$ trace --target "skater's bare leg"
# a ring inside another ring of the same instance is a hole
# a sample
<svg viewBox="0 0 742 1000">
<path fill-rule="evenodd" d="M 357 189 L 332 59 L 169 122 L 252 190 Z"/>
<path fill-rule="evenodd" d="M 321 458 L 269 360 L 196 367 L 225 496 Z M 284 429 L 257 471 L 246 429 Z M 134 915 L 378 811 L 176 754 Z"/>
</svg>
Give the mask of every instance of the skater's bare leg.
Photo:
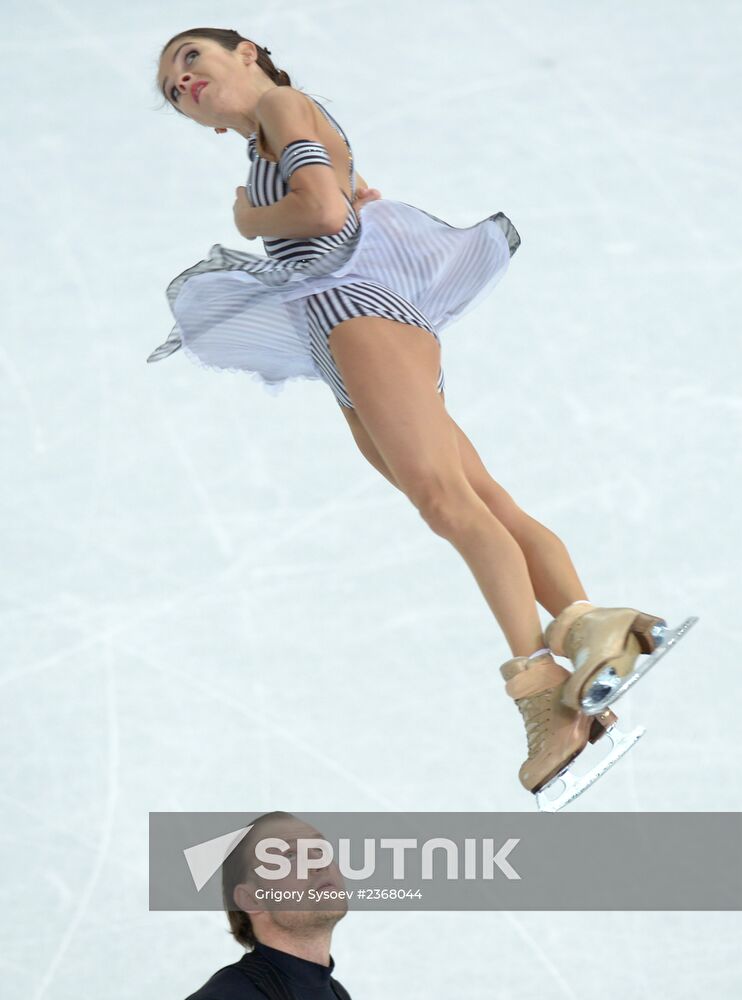
<svg viewBox="0 0 742 1000">
<path fill-rule="evenodd" d="M 362 424 L 397 486 L 405 493 L 434 532 L 449 541 L 467 562 L 515 657 L 527 656 L 545 644 L 534 592 L 524 554 L 515 538 L 475 491 L 465 475 L 454 426 L 435 387 L 440 367 L 440 348 L 434 337 L 424 329 L 374 317 L 361 317 L 342 322 L 331 331 L 330 348 Z"/>
<path fill-rule="evenodd" d="M 508 527 L 523 551 L 537 600 L 554 618 L 566 607 L 575 601 L 588 599 L 565 545 L 556 534 L 518 507 L 517 514 L 509 519 Z M 500 510 L 507 501 L 514 505 L 511 497 L 490 475 L 468 437 L 455 423 L 458 444 L 467 477 L 478 494 L 492 510 Z"/>
<path fill-rule="evenodd" d="M 573 601 L 588 599 L 565 545 L 558 536 L 519 507 L 507 491 L 492 478 L 468 437 L 449 415 L 455 429 L 459 452 L 466 477 L 477 494 L 517 541 L 525 557 L 536 599 L 554 618 Z M 364 457 L 393 485 L 400 488 L 355 411 L 341 406 L 340 408 L 348 422 L 357 445 Z M 440 396 L 445 404 L 444 393 Z"/>
</svg>

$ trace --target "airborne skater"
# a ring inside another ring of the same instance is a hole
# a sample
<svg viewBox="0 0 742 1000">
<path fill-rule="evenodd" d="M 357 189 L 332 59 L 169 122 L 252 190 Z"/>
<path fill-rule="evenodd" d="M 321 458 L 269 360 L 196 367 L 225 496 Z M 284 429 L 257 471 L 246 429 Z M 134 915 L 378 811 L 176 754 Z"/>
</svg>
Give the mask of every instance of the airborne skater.
<svg viewBox="0 0 742 1000">
<path fill-rule="evenodd" d="M 362 455 L 412 502 L 433 532 L 449 541 L 465 559 L 513 654 L 500 670 L 524 720 L 529 751 L 518 777 L 542 809 L 557 810 L 577 796 L 631 748 L 644 730 L 622 733 L 610 706 L 689 630 L 696 617 L 671 630 L 663 618 L 630 608 L 604 608 L 591 605 L 562 540 L 524 511 L 486 469 L 471 442 L 446 410 L 439 333 L 481 301 L 503 276 L 521 240 L 511 221 L 500 211 L 467 228 L 456 228 L 414 206 L 381 197 L 355 170 L 352 148 L 344 130 L 320 102 L 292 86 L 287 73 L 274 67 L 269 51 L 232 30 L 198 28 L 175 35 L 161 51 L 157 86 L 178 113 L 222 135 L 231 129 L 246 140 L 250 168 L 246 186 L 238 188 L 233 210 L 236 228 L 246 240 L 261 238 L 267 257 L 214 245 L 207 257 L 171 280 L 166 293 L 176 322 L 168 338 L 146 360 L 154 363 L 181 349 L 191 361 L 207 369 L 245 372 L 275 394 L 291 379 L 320 379 L 330 387 Z M 611 750 L 587 775 L 576 776 L 571 766 L 585 748 L 606 736 Z M 537 602 L 554 617 L 542 632 Z M 572 670 L 556 663 L 555 655 L 571 660 Z"/>
</svg>

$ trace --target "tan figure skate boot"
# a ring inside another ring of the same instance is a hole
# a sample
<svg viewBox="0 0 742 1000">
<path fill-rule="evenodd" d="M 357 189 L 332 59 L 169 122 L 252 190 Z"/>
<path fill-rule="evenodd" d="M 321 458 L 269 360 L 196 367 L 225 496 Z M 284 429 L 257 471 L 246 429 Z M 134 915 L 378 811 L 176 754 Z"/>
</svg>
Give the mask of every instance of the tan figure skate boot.
<svg viewBox="0 0 742 1000">
<path fill-rule="evenodd" d="M 697 622 L 698 618 L 689 618 L 677 629 L 671 630 L 664 619 L 629 608 L 596 608 L 591 603 L 575 602 L 567 607 L 550 623 L 545 632 L 546 643 L 555 655 L 568 657 L 576 668 L 563 688 L 562 699 L 565 705 L 590 715 L 597 715 L 620 697 Z M 651 654 L 649 658 L 637 663 L 640 654 Z"/>
<path fill-rule="evenodd" d="M 500 671 L 506 682 L 506 692 L 514 698 L 525 723 L 529 754 L 518 772 L 521 784 L 535 795 L 540 809 L 554 812 L 580 794 L 625 753 L 642 734 L 644 730 L 637 730 L 628 738 L 618 731 L 615 725 L 617 718 L 609 709 L 592 717 L 567 707 L 562 700 L 563 688 L 572 675 L 569 671 L 556 663 L 549 653 L 529 660 L 526 656 L 512 658 L 501 666 Z M 612 752 L 591 772 L 580 779 L 569 773 L 569 766 L 589 743 L 594 743 L 607 733 L 610 737 Z M 550 798 L 546 791 L 560 782 L 564 784 L 565 792 L 556 799 Z"/>
</svg>

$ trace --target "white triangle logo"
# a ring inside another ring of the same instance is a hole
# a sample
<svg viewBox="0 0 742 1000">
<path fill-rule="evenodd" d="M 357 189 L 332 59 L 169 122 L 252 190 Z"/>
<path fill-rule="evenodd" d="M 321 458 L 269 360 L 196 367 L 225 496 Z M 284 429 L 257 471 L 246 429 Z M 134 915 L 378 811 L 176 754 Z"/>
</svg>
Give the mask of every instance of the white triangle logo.
<svg viewBox="0 0 742 1000">
<path fill-rule="evenodd" d="M 198 893 L 202 889 L 253 826 L 251 825 L 185 849 L 184 854 L 195 885 Z"/>
</svg>

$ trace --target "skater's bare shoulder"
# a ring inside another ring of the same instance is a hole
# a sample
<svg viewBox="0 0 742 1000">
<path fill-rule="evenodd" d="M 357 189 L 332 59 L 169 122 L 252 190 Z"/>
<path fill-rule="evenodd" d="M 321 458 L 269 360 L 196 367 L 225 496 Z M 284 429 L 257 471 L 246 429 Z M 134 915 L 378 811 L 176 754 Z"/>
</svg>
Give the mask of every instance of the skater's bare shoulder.
<svg viewBox="0 0 742 1000">
<path fill-rule="evenodd" d="M 255 113 L 258 124 L 262 129 L 269 142 L 271 150 L 280 154 L 287 144 L 296 139 L 306 139 L 312 141 L 322 141 L 317 131 L 313 112 L 303 94 L 288 85 L 270 89 L 260 97 L 256 106 Z"/>
<path fill-rule="evenodd" d="M 256 108 L 258 153 L 262 158 L 278 162 L 283 148 L 294 139 L 300 138 L 320 142 L 328 152 L 335 171 L 337 186 L 352 200 L 348 174 L 349 152 L 344 140 L 324 116 L 309 96 L 291 87 L 283 86 L 271 89 L 261 97 Z M 354 170 L 356 182 L 356 195 L 368 189 L 368 183 Z M 314 167 L 320 174 L 320 180 L 326 172 L 320 167 Z"/>
<path fill-rule="evenodd" d="M 298 140 L 305 140 L 323 145 L 327 149 L 334 170 L 328 171 L 326 165 L 311 163 L 298 167 L 291 172 L 288 182 L 291 192 L 307 197 L 316 205 L 323 206 L 323 213 L 330 213 L 332 226 L 337 219 L 343 225 L 347 211 L 342 195 L 344 189 L 339 179 L 338 151 L 334 147 L 337 139 L 328 136 L 320 125 L 310 99 L 290 86 L 273 87 L 261 96 L 254 111 L 258 125 L 258 151 L 262 157 L 261 146 L 270 153 L 275 161 L 279 161 L 284 150 L 289 144 Z"/>
</svg>

